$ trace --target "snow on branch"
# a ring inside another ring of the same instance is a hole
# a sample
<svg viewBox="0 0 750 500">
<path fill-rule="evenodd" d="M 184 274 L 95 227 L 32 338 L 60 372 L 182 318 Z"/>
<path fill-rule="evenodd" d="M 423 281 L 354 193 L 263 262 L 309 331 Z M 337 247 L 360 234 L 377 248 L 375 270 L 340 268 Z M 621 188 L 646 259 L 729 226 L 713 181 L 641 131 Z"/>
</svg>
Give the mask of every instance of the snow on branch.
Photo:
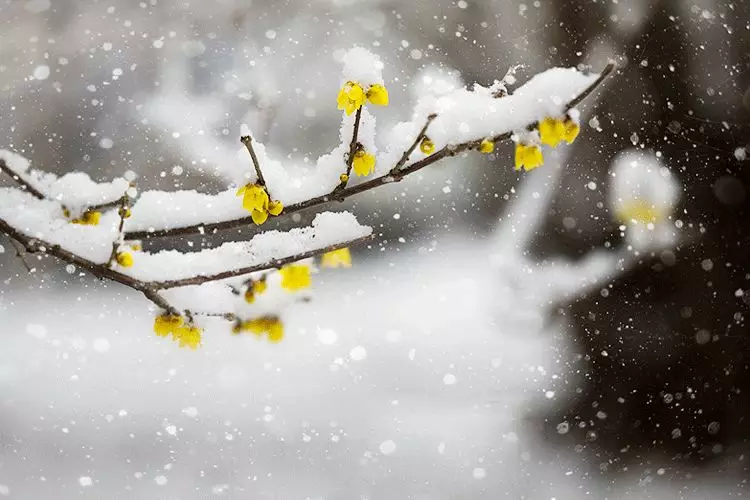
<svg viewBox="0 0 750 500">
<path fill-rule="evenodd" d="M 337 106 L 342 112 L 339 146 L 317 159 L 313 170 L 275 161 L 244 125 L 240 135 L 245 155 L 223 171 L 233 172 L 233 186 L 219 193 L 147 191 L 140 193 L 125 179 L 97 183 L 80 171 L 61 176 L 30 169 L 29 161 L 9 151 L 0 151 L 0 167 L 18 186 L 0 188 L 0 231 L 19 243 L 27 253 L 46 254 L 141 292 L 161 310 L 154 323 L 155 333 L 195 349 L 202 342 L 198 316 L 220 316 L 234 322 L 233 332 L 250 332 L 276 343 L 284 336 L 280 312 L 288 303 L 308 299 L 302 292 L 310 286 L 317 255 L 323 267 L 347 267 L 352 265 L 348 247 L 371 238 L 373 229 L 360 225 L 351 213 L 318 212 L 311 226 L 283 232 L 259 230 L 270 217 L 278 217 L 326 205 L 404 178 L 440 160 L 474 149 L 489 154 L 501 140 L 513 139 L 516 145 L 515 169 L 531 170 L 543 163 L 542 145 L 555 147 L 562 142 L 573 143 L 580 130 L 576 105 L 592 93 L 616 68 L 611 63 L 599 75 L 587 75 L 575 69 L 554 68 L 536 76 L 511 94 L 500 80 L 488 88 L 477 85 L 438 96 L 425 95 L 416 106 L 410 121 L 401 123 L 383 135 L 386 148 L 379 151 L 376 142 L 376 121 L 371 106 L 388 106 L 389 98 L 379 58 L 363 48 L 352 49 L 346 55 Z M 139 239 L 209 232 L 252 225 L 259 228 L 249 241 L 231 242 L 189 253 L 170 250 L 153 253 L 143 251 Z"/>
</svg>

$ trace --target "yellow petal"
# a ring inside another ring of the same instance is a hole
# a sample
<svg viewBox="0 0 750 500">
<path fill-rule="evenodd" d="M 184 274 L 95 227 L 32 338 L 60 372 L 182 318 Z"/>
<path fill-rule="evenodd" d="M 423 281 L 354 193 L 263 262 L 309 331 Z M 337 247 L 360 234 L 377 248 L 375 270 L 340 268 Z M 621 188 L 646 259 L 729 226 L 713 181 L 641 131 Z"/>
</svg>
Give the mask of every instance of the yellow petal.
<svg viewBox="0 0 750 500">
<path fill-rule="evenodd" d="M 365 100 L 365 94 L 362 88 L 359 84 L 352 82 L 347 82 L 342 88 L 337 98 L 338 109 L 345 111 L 347 115 L 350 115 L 364 104 Z"/>
<path fill-rule="evenodd" d="M 308 288 L 311 284 L 311 274 L 309 266 L 302 264 L 291 264 L 281 268 L 279 272 L 280 272 L 282 280 L 281 284 L 282 288 L 291 291 L 296 291 Z"/>
<path fill-rule="evenodd" d="M 268 212 L 254 209 L 251 213 L 251 217 L 253 221 L 256 225 L 261 225 L 267 220 L 268 216 Z"/>
<path fill-rule="evenodd" d="M 383 85 L 379 84 L 373 84 L 368 90 L 366 96 L 367 98 L 372 104 L 380 106 L 387 106 L 389 103 L 389 97 L 387 89 Z"/>
<path fill-rule="evenodd" d="M 575 140 L 579 134 L 580 130 L 580 125 L 571 119 L 567 119 L 565 122 L 565 130 L 564 139 L 568 144 L 572 144 Z"/>
<path fill-rule="evenodd" d="M 564 139 L 566 132 L 566 128 L 564 124 L 561 120 L 553 118 L 546 118 L 539 123 L 539 132 L 542 144 L 548 145 L 552 147 L 557 147 L 560 142 Z"/>
<path fill-rule="evenodd" d="M 324 253 L 321 257 L 321 266 L 327 268 L 336 268 L 341 267 L 350 268 L 352 265 L 351 254 L 349 248 L 342 248 L 340 249 Z"/>
<path fill-rule="evenodd" d="M 365 152 L 364 150 L 360 150 L 355 153 L 355 156 L 352 165 L 354 171 L 357 176 L 366 176 L 373 172 L 375 166 L 376 160 L 375 156 Z"/>
<path fill-rule="evenodd" d="M 243 194 L 243 208 L 251 212 L 254 210 L 265 211 L 268 209 L 269 199 L 268 193 L 264 186 L 261 186 L 256 184 L 246 185 L 246 188 Z"/>
<path fill-rule="evenodd" d="M 271 215 L 276 216 L 280 215 L 282 212 L 284 208 L 283 202 L 276 200 L 272 201 L 270 201 L 268 205 L 268 211 Z"/>
<path fill-rule="evenodd" d="M 278 343 L 282 341 L 284 334 L 283 324 L 279 320 L 275 320 L 268 325 L 268 340 L 272 343 Z"/>
<path fill-rule="evenodd" d="M 484 139 L 480 144 L 479 151 L 485 154 L 493 153 L 495 146 L 494 142 L 488 139 Z"/>
<path fill-rule="evenodd" d="M 255 302 L 255 296 L 254 292 L 251 287 L 250 289 L 246 290 L 245 295 L 244 293 L 244 298 L 247 303 L 251 304 Z"/>
<path fill-rule="evenodd" d="M 154 323 L 154 332 L 159 336 L 163 337 L 173 332 L 178 328 L 182 326 L 184 321 L 181 316 L 164 314 L 156 317 Z"/>
<path fill-rule="evenodd" d="M 264 293 L 267 289 L 268 285 L 264 278 L 261 280 L 253 282 L 252 287 L 252 291 L 256 294 L 260 294 Z"/>
</svg>

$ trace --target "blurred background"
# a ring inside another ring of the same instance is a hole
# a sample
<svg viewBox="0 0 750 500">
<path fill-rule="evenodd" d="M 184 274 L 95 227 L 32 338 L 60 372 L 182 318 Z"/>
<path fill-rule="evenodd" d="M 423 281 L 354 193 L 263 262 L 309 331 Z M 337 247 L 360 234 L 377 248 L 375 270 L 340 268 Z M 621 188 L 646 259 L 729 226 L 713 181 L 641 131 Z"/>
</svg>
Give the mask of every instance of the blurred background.
<svg viewBox="0 0 750 500">
<path fill-rule="evenodd" d="M 284 346 L 263 346 L 220 335 L 197 353 L 178 352 L 151 336 L 146 303 L 123 290 L 67 273 L 57 263 L 43 262 L 28 276 L 5 237 L 0 260 L 0 330 L 7 338 L 0 368 L 0 493 L 22 498 L 114 495 L 179 498 L 253 495 L 258 498 L 556 498 L 604 497 L 705 498 L 713 488 L 725 488 L 719 496 L 743 493 L 748 432 L 750 241 L 748 213 L 750 118 L 750 5 L 746 0 L 482 1 L 180 1 L 0 0 L 0 146 L 27 156 L 36 167 L 59 173 L 82 170 L 98 180 L 135 171 L 140 189 L 221 191 L 227 184 L 221 160 L 237 153 L 240 124 L 246 123 L 278 159 L 310 164 L 337 144 L 340 114 L 335 105 L 342 51 L 358 44 L 380 55 L 392 104 L 376 113 L 380 131 L 408 118 L 419 94 L 467 84 L 490 84 L 517 63 L 519 83 L 551 65 L 599 69 L 614 58 L 620 70 L 598 97 L 584 105 L 582 133 L 542 188 L 541 219 L 526 246 L 513 248 L 528 266 L 564 258 L 575 264 L 594 251 L 628 246 L 611 208 L 611 168 L 620 153 L 636 150 L 657 158 L 679 182 L 681 197 L 673 218 L 686 228 L 684 238 L 644 255 L 637 264 L 601 286 L 520 311 L 508 268 L 486 273 L 487 257 L 500 251 L 491 237 L 527 214 L 507 211 L 531 175 L 512 171 L 512 145 L 499 146 L 492 157 L 474 155 L 437 164 L 402 183 L 362 195 L 344 205 L 379 234 L 377 246 L 358 249 L 356 269 L 346 276 L 320 276 L 318 300 L 296 315 Z M 337 314 L 342 300 L 353 314 Z M 375 320 L 361 301 L 380 311 Z M 186 247 L 185 239 L 164 244 Z"/>
</svg>

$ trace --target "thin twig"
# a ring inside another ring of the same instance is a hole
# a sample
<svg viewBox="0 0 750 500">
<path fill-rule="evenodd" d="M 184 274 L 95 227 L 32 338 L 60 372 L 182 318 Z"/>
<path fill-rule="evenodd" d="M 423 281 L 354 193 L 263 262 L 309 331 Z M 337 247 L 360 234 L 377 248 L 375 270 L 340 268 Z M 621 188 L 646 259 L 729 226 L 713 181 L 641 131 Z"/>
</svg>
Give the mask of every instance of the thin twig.
<svg viewBox="0 0 750 500">
<path fill-rule="evenodd" d="M 463 152 L 471 150 L 478 150 L 483 138 L 455 145 L 448 145 L 431 155 L 389 174 L 371 179 L 351 187 L 343 187 L 339 185 L 330 193 L 309 199 L 299 203 L 286 206 L 281 215 L 286 215 L 298 212 L 334 201 L 343 201 L 352 196 L 378 187 L 387 184 L 400 181 L 404 178 L 430 165 L 447 157 L 455 156 Z M 130 239 L 143 239 L 209 233 L 214 231 L 232 229 L 248 226 L 252 221 L 251 217 L 243 217 L 236 219 L 211 223 L 202 223 L 186 226 L 161 229 L 153 231 L 146 230 L 126 232 L 126 237 Z M 568 111 L 580 103 L 597 89 L 616 69 L 615 63 L 609 63 L 594 82 L 566 105 L 564 110 Z M 510 138 L 514 133 L 510 131 L 488 139 L 496 143 Z M 532 130 L 538 127 L 538 121 L 528 124 L 527 129 Z"/>
<path fill-rule="evenodd" d="M 260 164 L 253 146 L 252 145 L 253 138 L 249 136 L 242 136 L 241 141 L 245 146 L 249 153 L 251 157 L 253 165 L 257 175 L 257 185 L 265 187 L 266 184 L 261 168 Z"/>
<path fill-rule="evenodd" d="M 45 195 L 38 190 L 30 183 L 19 174 L 14 171 L 9 167 L 4 159 L 0 158 L 0 171 L 4 172 L 7 174 L 18 184 L 25 190 L 27 191 L 35 197 L 39 199 L 45 199 Z"/>
<path fill-rule="evenodd" d="M 261 271 L 280 268 L 285 265 L 322 254 L 343 248 L 356 245 L 372 239 L 372 234 L 349 241 L 331 245 L 321 249 L 307 251 L 287 257 L 278 259 L 252 266 L 220 272 L 212 275 L 198 276 L 188 278 L 158 282 L 151 282 L 149 285 L 155 289 L 165 289 L 204 284 L 205 283 L 241 276 Z"/>
<path fill-rule="evenodd" d="M 350 145 L 346 163 L 346 179 L 341 182 L 334 190 L 340 190 L 345 188 L 348 182 L 349 177 L 350 177 L 354 159 L 359 147 L 358 138 L 359 131 L 363 106 L 360 106 L 356 111 L 351 142 Z"/>
<path fill-rule="evenodd" d="M 129 198 L 126 192 L 121 198 L 119 202 L 120 207 L 119 212 L 120 219 L 118 229 L 118 237 L 113 241 L 111 254 L 107 264 L 108 267 L 111 267 L 117 258 L 117 252 L 123 240 L 123 230 L 128 208 L 128 202 Z"/>
<path fill-rule="evenodd" d="M 432 122 L 437 116 L 437 114 L 430 114 L 427 118 L 426 122 L 414 141 L 408 149 L 404 153 L 401 158 L 394 167 L 390 170 L 390 175 L 394 175 L 408 160 L 411 155 L 422 140 L 426 137 L 426 133 L 428 128 Z"/>
</svg>

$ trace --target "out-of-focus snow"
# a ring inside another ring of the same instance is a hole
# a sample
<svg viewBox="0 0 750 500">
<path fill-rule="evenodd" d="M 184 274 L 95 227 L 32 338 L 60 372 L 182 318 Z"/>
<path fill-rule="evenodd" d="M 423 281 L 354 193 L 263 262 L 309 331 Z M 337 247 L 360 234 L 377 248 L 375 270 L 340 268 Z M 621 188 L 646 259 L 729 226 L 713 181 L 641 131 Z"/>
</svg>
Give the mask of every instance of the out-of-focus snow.
<svg viewBox="0 0 750 500">
<path fill-rule="evenodd" d="M 128 289 L 91 280 L 85 288 L 0 291 L 0 322 L 6 343 L 0 353 L 0 400 L 3 410 L 1 485 L 15 498 L 98 498 L 122 495 L 134 498 L 400 498 L 446 499 L 451 498 L 705 498 L 714 486 L 695 473 L 691 480 L 676 472 L 669 461 L 652 461 L 614 479 L 584 466 L 580 455 L 547 448 L 530 413 L 563 395 L 548 393 L 557 377 L 568 377 L 561 330 L 544 318 L 544 310 L 524 300 L 541 282 L 531 274 L 525 281 L 509 282 L 493 266 L 490 256 L 498 250 L 465 234 L 452 240 L 438 239 L 432 249 L 410 247 L 378 258 L 373 264 L 318 274 L 313 304 L 300 306 L 286 320 L 286 340 L 273 346 L 250 335 L 232 336 L 227 323 L 217 320 L 204 333 L 204 346 L 197 351 L 178 349 L 172 341 L 154 337 L 147 302 Z M 734 488 L 724 471 L 723 489 Z"/>
</svg>

